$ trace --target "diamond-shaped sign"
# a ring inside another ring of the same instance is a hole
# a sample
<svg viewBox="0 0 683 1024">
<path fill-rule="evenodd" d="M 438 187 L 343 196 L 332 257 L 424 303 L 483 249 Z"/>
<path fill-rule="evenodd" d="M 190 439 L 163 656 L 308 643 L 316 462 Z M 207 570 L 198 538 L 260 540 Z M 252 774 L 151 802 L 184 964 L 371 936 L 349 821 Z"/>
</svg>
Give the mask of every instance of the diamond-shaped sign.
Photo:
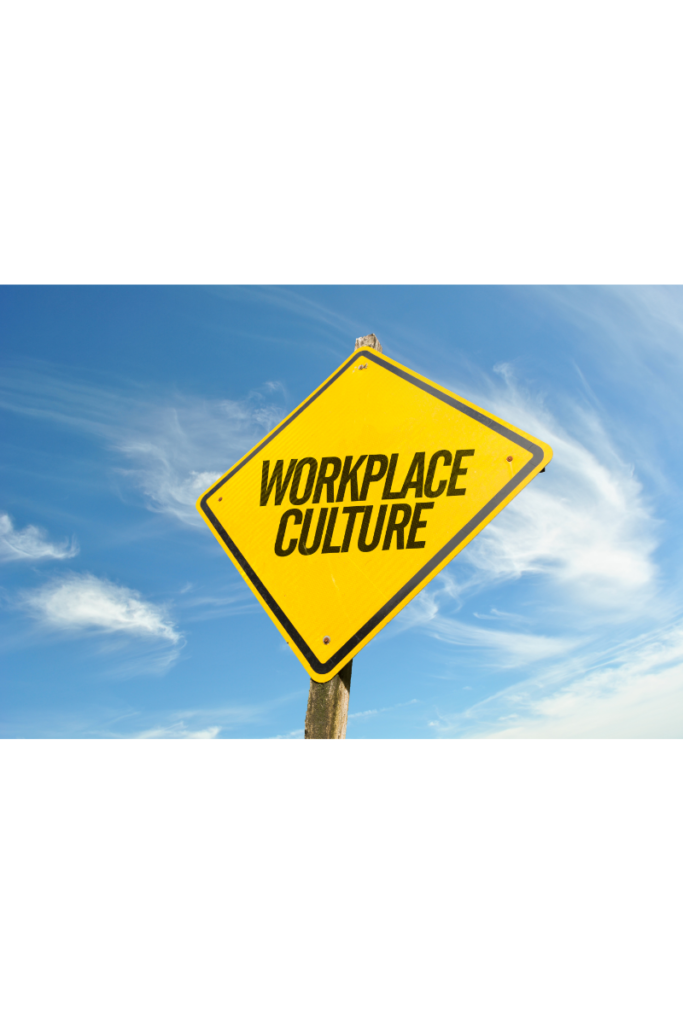
<svg viewBox="0 0 683 1024">
<path fill-rule="evenodd" d="M 197 508 L 245 580 L 314 680 L 327 682 L 433 578 L 552 459 L 549 446 L 369 348 L 359 348 L 321 386 L 200 497 Z"/>
</svg>

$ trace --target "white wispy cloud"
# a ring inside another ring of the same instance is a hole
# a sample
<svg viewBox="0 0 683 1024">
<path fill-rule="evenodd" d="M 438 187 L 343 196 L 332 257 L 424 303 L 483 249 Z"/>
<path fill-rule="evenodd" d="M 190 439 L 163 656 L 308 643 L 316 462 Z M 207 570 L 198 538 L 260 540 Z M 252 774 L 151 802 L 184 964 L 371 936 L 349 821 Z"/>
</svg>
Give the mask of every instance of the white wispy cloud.
<svg viewBox="0 0 683 1024">
<path fill-rule="evenodd" d="M 123 634 L 148 640 L 163 641 L 175 646 L 181 642 L 182 636 L 176 629 L 163 608 L 142 598 L 138 592 L 87 573 L 81 574 L 73 573 L 47 582 L 37 589 L 24 594 L 21 603 L 44 625 L 54 630 L 69 631 L 93 631 L 110 634 Z"/>
<path fill-rule="evenodd" d="M 612 436 L 619 438 L 621 448 L 638 467 L 642 478 L 651 480 L 660 492 L 678 491 L 680 486 L 673 468 L 678 462 L 680 432 L 683 427 L 683 405 L 679 398 L 683 379 L 683 287 L 619 287 L 606 288 L 554 288 L 526 294 L 526 300 L 546 305 L 553 319 L 563 319 L 571 323 L 574 336 L 571 364 L 591 406 L 608 411 Z"/>
<path fill-rule="evenodd" d="M 319 352 L 321 343 L 325 344 L 330 352 L 342 345 L 352 348 L 355 337 L 368 333 L 373 327 L 367 327 L 362 319 L 344 315 L 331 306 L 312 297 L 318 293 L 314 290 L 293 289 L 285 286 L 267 286 L 257 290 L 244 286 L 239 289 L 243 299 L 261 304 L 266 303 L 281 309 L 305 322 L 310 329 L 305 334 L 311 339 L 307 342 Z M 212 293 L 221 298 L 225 295 L 224 289 L 214 289 Z M 312 339 L 310 330 L 311 325 L 319 329 Z"/>
<path fill-rule="evenodd" d="M 579 639 L 570 637 L 552 637 L 531 633 L 480 628 L 444 615 L 436 615 L 424 630 L 435 639 L 460 646 L 476 648 L 486 653 L 485 661 L 507 667 L 513 667 L 548 658 L 557 657 L 565 654 L 578 645 Z"/>
<path fill-rule="evenodd" d="M 29 525 L 20 530 L 15 528 L 10 517 L 7 513 L 0 513 L 0 561 L 4 562 L 26 560 L 56 559 L 60 560 L 75 557 L 79 552 L 79 547 L 75 539 L 56 542 L 48 539 L 46 531 L 41 527 Z"/>
<path fill-rule="evenodd" d="M 443 717 L 431 723 L 438 735 L 462 735 L 496 738 L 570 738 L 574 737 L 617 738 L 680 737 L 683 733 L 683 625 L 679 624 L 644 634 L 595 657 L 570 660 L 472 706 L 464 713 Z"/>
<path fill-rule="evenodd" d="M 172 515 L 188 525 L 202 526 L 195 507 L 196 499 L 217 477 L 234 463 L 282 418 L 284 410 L 271 401 L 279 392 L 274 382 L 265 387 L 266 394 L 254 392 L 243 401 L 206 401 L 177 397 L 174 406 L 159 404 L 152 410 L 143 410 L 139 423 L 111 440 L 112 446 L 127 459 L 131 467 L 121 470 L 145 497 L 147 505 L 153 511 Z"/>
<path fill-rule="evenodd" d="M 283 393 L 279 382 L 268 381 L 241 400 L 200 398 L 177 394 L 155 395 L 136 387 L 105 389 L 66 378 L 53 369 L 49 371 L 9 371 L 0 390 L 0 406 L 19 414 L 46 419 L 64 428 L 96 436 L 118 461 L 117 472 L 141 494 L 148 508 L 195 527 L 203 526 L 194 506 L 199 494 L 232 465 L 284 416 Z"/>
<path fill-rule="evenodd" d="M 194 622 L 259 612 L 260 607 L 250 592 L 241 581 L 225 584 L 219 587 L 213 584 L 210 593 L 206 593 L 206 587 L 197 587 L 188 585 L 182 589 L 176 603 L 182 611 L 183 622 Z"/>
<path fill-rule="evenodd" d="M 449 578 L 444 586 L 424 591 L 402 613 L 399 629 L 416 628 L 442 643 L 459 647 L 477 649 L 479 664 L 511 668 L 567 654 L 581 642 L 575 635 L 547 636 L 531 632 L 527 623 L 523 630 L 516 615 L 512 617 L 516 625 L 514 629 L 487 628 L 472 624 L 457 613 L 451 614 L 441 609 L 443 605 L 449 606 Z"/>
<path fill-rule="evenodd" d="M 550 303 L 583 329 L 590 324 L 590 332 L 586 337 L 594 347 L 598 346 L 611 361 L 618 360 L 613 368 L 616 376 L 625 371 L 635 387 L 656 385 L 658 393 L 665 393 L 671 382 L 661 371 L 665 367 L 676 375 L 683 373 L 683 351 L 680 344 L 683 333 L 683 289 L 679 286 L 653 286 L 635 287 L 612 286 L 599 288 L 552 288 L 539 293 L 539 298 Z"/>
<path fill-rule="evenodd" d="M 187 726 L 185 722 L 180 721 L 172 725 L 159 727 L 141 731 L 131 738 L 144 739 L 216 739 L 219 735 L 221 731 L 221 726 L 214 726 L 201 729 L 193 729 Z"/>
<path fill-rule="evenodd" d="M 548 442 L 555 453 L 547 472 L 533 481 L 466 549 L 463 559 L 477 570 L 476 586 L 490 586 L 502 580 L 518 578 L 525 574 L 544 574 L 565 590 L 573 603 L 617 609 L 631 606 L 635 592 L 645 599 L 650 594 L 658 572 L 653 553 L 657 545 L 657 523 L 632 465 L 626 463 L 611 441 L 608 432 L 595 413 L 576 407 L 569 422 L 573 430 L 560 426 L 541 399 L 524 393 L 517 385 L 508 366 L 500 366 L 504 386 L 496 388 L 492 403 L 497 414 Z"/>
<path fill-rule="evenodd" d="M 305 712 L 307 691 L 301 690 L 288 693 L 276 698 L 252 704 L 233 704 L 209 707 L 187 707 L 170 711 L 150 721 L 150 716 L 136 711 L 129 711 L 111 721 L 109 729 L 100 727 L 95 730 L 83 730 L 84 734 L 112 738 L 149 739 L 214 739 L 233 734 L 236 729 L 246 725 L 257 726 L 270 721 L 282 706 L 296 701 L 302 709 L 302 717 Z M 125 731 L 114 730 L 111 726 L 118 726 L 122 720 L 129 724 Z M 296 730 L 292 733 L 270 738 L 289 738 L 304 730 Z"/>
<path fill-rule="evenodd" d="M 420 703 L 416 698 L 407 701 L 398 703 L 392 706 L 370 709 L 358 712 L 354 712 L 348 715 L 349 719 L 365 718 L 386 713 L 397 709 L 414 705 Z"/>
</svg>

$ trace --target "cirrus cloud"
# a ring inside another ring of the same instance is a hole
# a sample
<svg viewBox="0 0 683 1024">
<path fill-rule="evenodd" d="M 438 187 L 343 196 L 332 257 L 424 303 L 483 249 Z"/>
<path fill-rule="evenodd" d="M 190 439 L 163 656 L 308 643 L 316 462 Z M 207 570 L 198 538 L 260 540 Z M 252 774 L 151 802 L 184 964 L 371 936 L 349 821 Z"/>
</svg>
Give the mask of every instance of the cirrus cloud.
<svg viewBox="0 0 683 1024">
<path fill-rule="evenodd" d="M 614 646 L 611 650 L 565 659 L 507 689 L 494 694 L 460 713 L 442 716 L 429 724 L 441 736 L 466 736 L 484 738 L 647 738 L 680 737 L 683 731 L 683 625 L 680 621 L 674 625 L 654 630 Z"/>
<path fill-rule="evenodd" d="M 23 595 L 23 605 L 47 627 L 58 630 L 75 631 L 91 630 L 107 633 L 122 633 L 150 640 L 161 640 L 177 645 L 182 639 L 163 608 L 143 599 L 138 592 L 87 573 L 81 574 L 74 573 L 48 582 L 36 590 Z"/>
<path fill-rule="evenodd" d="M 555 453 L 546 473 L 532 482 L 468 547 L 459 561 L 461 589 L 479 590 L 530 575 L 543 575 L 554 588 L 557 598 L 562 591 L 573 608 L 622 614 L 631 610 L 636 594 L 641 603 L 655 595 L 659 572 L 654 556 L 659 540 L 659 524 L 634 468 L 618 449 L 608 425 L 595 410 L 570 402 L 561 416 L 547 409 L 542 396 L 527 394 L 517 382 L 510 364 L 498 364 L 495 369 L 501 383 L 490 382 L 489 392 L 475 397 L 483 406 L 495 409 L 496 414 L 549 443 Z M 469 579 L 462 579 L 464 566 L 470 569 Z"/>
<path fill-rule="evenodd" d="M 14 527 L 10 516 L 6 513 L 0 513 L 0 561 L 6 562 L 24 560 L 57 559 L 67 559 L 76 556 L 79 552 L 79 547 L 75 539 L 55 542 L 49 540 L 44 529 L 34 525 L 28 525 L 23 530 L 19 530 Z"/>
<path fill-rule="evenodd" d="M 0 407 L 17 414 L 43 420 L 61 428 L 96 437 L 117 459 L 116 473 L 139 493 L 150 510 L 169 516 L 187 526 L 202 528 L 202 521 L 194 505 L 200 494 L 247 451 L 284 416 L 283 388 L 277 381 L 268 381 L 241 399 L 210 399 L 180 394 L 129 393 L 121 389 L 99 387 L 71 379 L 52 367 L 49 373 L 13 371 L 7 373 L 0 387 Z"/>
</svg>

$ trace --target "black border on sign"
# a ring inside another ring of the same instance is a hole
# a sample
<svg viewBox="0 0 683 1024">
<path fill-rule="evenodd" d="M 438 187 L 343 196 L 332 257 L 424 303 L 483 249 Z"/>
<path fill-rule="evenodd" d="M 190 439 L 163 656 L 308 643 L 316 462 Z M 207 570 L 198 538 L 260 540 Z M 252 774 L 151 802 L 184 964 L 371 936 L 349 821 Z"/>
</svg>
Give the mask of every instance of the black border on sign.
<svg viewBox="0 0 683 1024">
<path fill-rule="evenodd" d="M 432 385 L 413 376 L 409 371 L 385 361 L 379 354 L 367 349 L 360 349 L 328 380 L 270 434 L 247 456 L 238 463 L 205 494 L 200 503 L 203 511 L 248 578 L 316 673 L 325 674 L 332 672 L 365 637 L 394 609 L 539 465 L 543 458 L 542 448 L 477 410 L 442 392 Z M 208 500 L 219 488 L 253 458 L 332 384 L 358 358 L 370 360 L 498 433 L 531 453 L 532 459 L 463 527 L 388 601 L 326 662 L 320 662 L 249 564 L 209 507 Z"/>
</svg>

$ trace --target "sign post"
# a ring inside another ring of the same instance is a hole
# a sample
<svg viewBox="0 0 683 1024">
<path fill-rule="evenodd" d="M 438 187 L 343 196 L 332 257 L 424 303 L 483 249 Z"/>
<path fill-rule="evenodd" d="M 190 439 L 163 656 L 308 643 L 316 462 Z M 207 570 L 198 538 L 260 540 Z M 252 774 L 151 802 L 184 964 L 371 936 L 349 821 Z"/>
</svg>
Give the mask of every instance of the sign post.
<svg viewBox="0 0 683 1024">
<path fill-rule="evenodd" d="M 198 499 L 198 511 L 311 678 L 305 738 L 345 738 L 352 658 L 404 607 L 549 463 L 553 451 L 543 442 L 384 355 L 374 334 L 357 339 L 355 351 L 306 399 Z"/>
<path fill-rule="evenodd" d="M 309 739 L 319 738 L 344 739 L 346 734 L 352 667 L 351 659 L 339 673 L 326 683 L 318 683 L 311 678 L 305 723 L 304 738 Z M 374 333 L 367 336 L 356 339 L 354 351 L 364 347 L 372 348 L 381 354 L 383 348 Z"/>
<path fill-rule="evenodd" d="M 304 739 L 344 739 L 346 734 L 351 678 L 353 661 L 351 660 L 341 669 L 339 673 L 326 683 L 318 683 L 311 678 L 305 722 Z"/>
</svg>

